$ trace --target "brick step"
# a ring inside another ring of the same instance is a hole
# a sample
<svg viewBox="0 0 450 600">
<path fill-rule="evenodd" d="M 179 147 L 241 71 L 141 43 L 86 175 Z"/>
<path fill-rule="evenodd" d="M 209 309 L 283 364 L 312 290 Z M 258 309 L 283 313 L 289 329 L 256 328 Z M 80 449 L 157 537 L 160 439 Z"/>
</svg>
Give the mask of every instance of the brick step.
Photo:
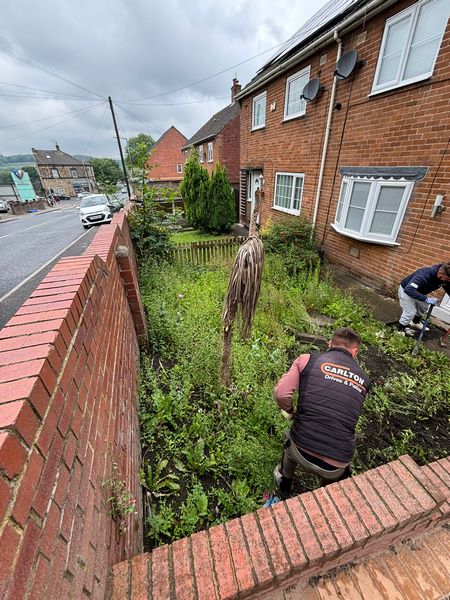
<svg viewBox="0 0 450 600">
<path fill-rule="evenodd" d="M 108 597 L 119 600 L 135 598 L 219 600 L 256 597 L 274 590 L 318 576 L 355 559 L 361 559 L 412 536 L 416 536 L 449 518 L 448 494 L 450 490 L 448 483 L 449 459 L 443 459 L 427 469 L 421 468 L 407 455 L 397 460 L 349 479 L 329 485 L 211 528 L 116 565 L 112 569 Z"/>
</svg>

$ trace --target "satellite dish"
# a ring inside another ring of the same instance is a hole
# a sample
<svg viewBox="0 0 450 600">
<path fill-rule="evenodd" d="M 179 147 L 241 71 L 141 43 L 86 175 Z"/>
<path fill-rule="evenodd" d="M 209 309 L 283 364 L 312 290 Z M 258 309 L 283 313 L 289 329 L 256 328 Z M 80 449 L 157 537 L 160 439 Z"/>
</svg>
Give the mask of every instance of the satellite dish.
<svg viewBox="0 0 450 600">
<path fill-rule="evenodd" d="M 336 64 L 336 68 L 334 74 L 337 78 L 342 79 L 346 79 L 354 70 L 357 65 L 358 61 L 358 54 L 356 50 L 352 49 L 344 53 L 341 57 Z"/>
<path fill-rule="evenodd" d="M 312 101 L 315 100 L 320 90 L 320 81 L 318 77 L 309 81 L 305 86 L 302 93 L 301 98 L 302 98 L 308 101 Z"/>
</svg>

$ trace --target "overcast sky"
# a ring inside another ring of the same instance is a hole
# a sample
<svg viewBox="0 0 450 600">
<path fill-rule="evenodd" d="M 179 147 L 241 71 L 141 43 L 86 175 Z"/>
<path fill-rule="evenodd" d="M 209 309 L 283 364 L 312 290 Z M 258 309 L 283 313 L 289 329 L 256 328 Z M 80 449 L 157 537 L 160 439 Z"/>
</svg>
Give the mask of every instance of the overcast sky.
<svg viewBox="0 0 450 600">
<path fill-rule="evenodd" d="M 156 139 L 173 124 L 188 138 L 213 114 L 229 103 L 230 87 L 235 73 L 243 86 L 251 79 L 259 67 L 273 54 L 274 50 L 220 75 L 178 91 L 172 91 L 235 65 L 286 40 L 324 4 L 326 0 L 186 0 L 78 0 L 74 2 L 59 0 L 23 0 L 2 3 L 2 25 L 0 33 L 0 155 L 29 153 L 32 147 L 49 149 L 57 141 L 62 149 L 70 153 L 117 157 L 110 114 L 104 98 L 110 95 L 117 104 L 117 117 L 121 136 L 129 137 L 145 131 Z M 81 89 L 7 55 L 5 49 L 17 56 L 80 85 Z"/>
</svg>

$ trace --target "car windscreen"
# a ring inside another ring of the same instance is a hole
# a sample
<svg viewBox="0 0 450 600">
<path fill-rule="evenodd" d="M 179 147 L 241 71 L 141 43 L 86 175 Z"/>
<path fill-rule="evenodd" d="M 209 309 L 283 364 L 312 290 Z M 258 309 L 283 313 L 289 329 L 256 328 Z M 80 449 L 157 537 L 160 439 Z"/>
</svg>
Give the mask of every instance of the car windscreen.
<svg viewBox="0 0 450 600">
<path fill-rule="evenodd" d="M 107 197 L 105 196 L 89 196 L 82 199 L 81 198 L 80 204 L 80 208 L 90 207 L 93 206 L 104 205 L 108 203 Z"/>
</svg>

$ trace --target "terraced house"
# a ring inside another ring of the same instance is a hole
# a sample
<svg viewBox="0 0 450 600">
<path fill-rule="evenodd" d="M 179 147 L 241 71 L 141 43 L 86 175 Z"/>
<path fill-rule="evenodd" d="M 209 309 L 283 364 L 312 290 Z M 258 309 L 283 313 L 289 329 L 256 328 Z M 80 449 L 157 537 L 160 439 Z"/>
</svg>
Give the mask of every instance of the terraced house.
<svg viewBox="0 0 450 600">
<path fill-rule="evenodd" d="M 450 30 L 448 23 L 450 4 L 449 0 L 331 0 L 271 58 L 237 96 L 241 103 L 240 222 L 248 222 L 255 189 L 263 182 L 262 224 L 291 216 L 304 216 L 315 225 L 317 243 L 327 258 L 370 283 L 393 288 L 405 274 L 421 266 L 449 259 L 450 201 L 450 156 L 449 152 L 450 98 Z M 450 322 L 450 299 L 445 296 L 436 314 Z"/>
</svg>

